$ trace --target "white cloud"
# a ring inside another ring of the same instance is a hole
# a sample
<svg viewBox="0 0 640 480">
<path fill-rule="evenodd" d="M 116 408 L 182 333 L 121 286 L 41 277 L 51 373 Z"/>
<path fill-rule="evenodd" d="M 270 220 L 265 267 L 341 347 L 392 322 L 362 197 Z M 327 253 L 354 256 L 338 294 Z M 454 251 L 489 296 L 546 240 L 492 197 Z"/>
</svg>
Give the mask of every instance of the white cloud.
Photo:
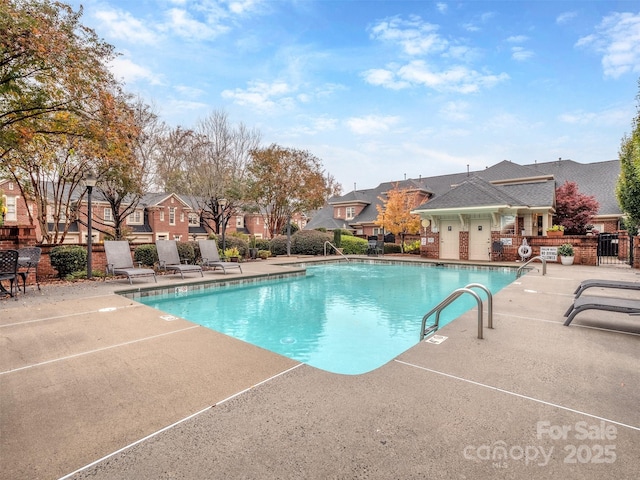
<svg viewBox="0 0 640 480">
<path fill-rule="evenodd" d="M 229 11 L 234 14 L 239 15 L 244 14 L 248 12 L 254 11 L 255 7 L 261 2 L 258 0 L 235 0 L 233 1 L 229 1 Z"/>
<path fill-rule="evenodd" d="M 624 13 L 614 13 L 604 18 L 596 28 L 596 33 L 580 38 L 576 44 L 577 47 L 589 47 L 603 55 L 601 62 L 605 76 L 617 78 L 624 74 L 631 72 L 635 73 L 640 72 L 640 14 Z"/>
<path fill-rule="evenodd" d="M 447 13 L 448 9 L 448 5 L 445 3 L 440 2 L 436 4 L 436 7 L 439 12 L 443 14 Z"/>
<path fill-rule="evenodd" d="M 374 135 L 386 132 L 394 125 L 398 123 L 400 118 L 396 116 L 387 116 L 370 115 L 362 117 L 355 117 L 349 118 L 346 122 L 351 131 L 357 134 L 364 135 Z"/>
<path fill-rule="evenodd" d="M 263 110 L 271 110 L 277 107 L 290 108 L 293 106 L 293 100 L 290 95 L 293 94 L 293 88 L 285 82 L 280 81 L 272 83 L 258 82 L 250 82 L 249 87 L 245 89 L 224 90 L 221 94 L 223 98 L 231 99 L 236 103 L 243 106 L 251 106 Z"/>
<path fill-rule="evenodd" d="M 512 50 L 512 58 L 515 60 L 519 61 L 523 61 L 527 60 L 535 55 L 533 51 L 529 50 L 524 49 L 526 48 L 520 47 L 512 47 L 511 52 Z"/>
<path fill-rule="evenodd" d="M 505 72 L 498 75 L 484 74 L 460 65 L 455 66 L 439 71 L 434 69 L 423 60 L 415 60 L 393 71 L 389 69 L 384 70 L 380 69 L 370 70 L 364 73 L 365 80 L 370 84 L 392 89 L 401 89 L 416 85 L 420 85 L 439 91 L 445 91 L 463 93 L 471 93 L 476 92 L 483 88 L 489 88 L 501 82 L 508 80 L 509 76 Z"/>
<path fill-rule="evenodd" d="M 516 36 L 511 36 L 507 38 L 507 42 L 512 43 L 522 43 L 528 40 L 528 37 L 524 35 L 518 35 Z"/>
<path fill-rule="evenodd" d="M 421 17 L 413 16 L 408 20 L 404 20 L 398 17 L 394 17 L 380 22 L 371 28 L 371 38 L 390 42 L 398 44 L 407 54 L 415 56 L 420 55 L 424 55 L 445 50 L 449 43 L 437 33 L 439 26 L 422 21 Z"/>
<path fill-rule="evenodd" d="M 95 17 L 100 21 L 102 26 L 106 29 L 108 37 L 127 41 L 132 43 L 153 44 L 157 42 L 158 38 L 155 32 L 149 29 L 139 20 L 133 17 L 130 13 L 116 10 L 100 10 L 96 12 Z"/>
<path fill-rule="evenodd" d="M 464 121 L 469 119 L 469 112 L 468 114 L 469 105 L 467 102 L 459 101 L 450 101 L 445 104 L 440 110 L 440 114 L 444 117 L 449 120 L 456 121 Z"/>
<path fill-rule="evenodd" d="M 223 33 L 229 32 L 230 28 L 219 23 L 211 25 L 202 22 L 195 19 L 185 10 L 176 8 L 172 8 L 165 12 L 167 19 L 166 23 L 162 25 L 162 29 L 184 38 L 198 40 L 214 38 Z"/>
<path fill-rule="evenodd" d="M 556 22 L 558 25 L 562 25 L 567 23 L 571 21 L 573 19 L 577 17 L 577 12 L 573 11 L 569 11 L 561 14 L 556 18 Z"/>
<path fill-rule="evenodd" d="M 183 85 L 177 85 L 175 88 L 178 93 L 186 97 L 195 98 L 200 97 L 206 93 L 201 89 L 194 87 Z"/>
<path fill-rule="evenodd" d="M 372 69 L 363 73 L 363 77 L 367 83 L 377 86 L 381 86 L 390 89 L 397 90 L 410 87 L 410 83 L 405 81 L 398 80 L 393 71 L 382 69 Z"/>
<path fill-rule="evenodd" d="M 129 84 L 144 80 L 153 85 L 159 85 L 163 83 L 160 76 L 156 75 L 149 69 L 140 65 L 136 64 L 131 60 L 123 56 L 117 57 L 111 62 L 111 70 L 115 76 L 117 78 Z"/>
<path fill-rule="evenodd" d="M 413 84 L 422 85 L 438 91 L 451 91 L 461 93 L 472 93 L 477 91 L 483 87 L 488 88 L 508 79 L 508 75 L 504 73 L 497 75 L 481 73 L 463 66 L 454 66 L 444 70 L 439 71 L 433 70 L 425 61 L 418 60 L 409 63 L 398 70 L 397 75 L 403 80 Z"/>
</svg>

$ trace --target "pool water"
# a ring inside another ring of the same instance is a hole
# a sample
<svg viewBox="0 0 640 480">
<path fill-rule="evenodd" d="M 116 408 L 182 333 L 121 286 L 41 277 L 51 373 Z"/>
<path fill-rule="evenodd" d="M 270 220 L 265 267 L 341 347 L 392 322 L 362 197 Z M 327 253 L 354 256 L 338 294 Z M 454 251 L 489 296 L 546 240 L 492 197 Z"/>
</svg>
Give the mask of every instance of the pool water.
<svg viewBox="0 0 640 480">
<path fill-rule="evenodd" d="M 152 307 L 318 368 L 339 374 L 361 374 L 381 366 L 419 342 L 422 317 L 454 290 L 470 283 L 482 283 L 494 294 L 515 279 L 513 273 L 505 270 L 440 268 L 433 266 L 418 266 L 402 264 L 369 264 L 352 262 L 307 267 L 307 275 L 283 280 L 273 280 L 230 287 L 212 289 L 205 293 L 182 293 L 143 297 L 139 301 Z M 470 295 L 461 297 L 442 312 L 440 319 L 441 327 L 478 304 Z M 482 299 L 486 298 L 485 293 L 478 291 Z"/>
</svg>

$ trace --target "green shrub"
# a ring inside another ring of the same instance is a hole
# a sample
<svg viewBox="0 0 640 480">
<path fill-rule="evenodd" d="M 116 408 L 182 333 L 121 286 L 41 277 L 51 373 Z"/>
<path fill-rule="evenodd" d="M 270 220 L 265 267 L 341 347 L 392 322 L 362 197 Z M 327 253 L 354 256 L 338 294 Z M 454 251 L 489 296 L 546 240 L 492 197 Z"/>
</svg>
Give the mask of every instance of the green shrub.
<svg viewBox="0 0 640 480">
<path fill-rule="evenodd" d="M 248 253 L 248 242 L 245 235 L 242 236 L 238 235 L 230 235 L 225 237 L 225 249 L 236 248 L 239 252 L 240 257 L 246 257 Z M 222 240 L 220 236 L 218 239 L 218 246 L 221 251 L 222 249 Z"/>
<path fill-rule="evenodd" d="M 401 247 L 399 244 L 391 243 L 384 243 L 384 253 L 386 254 L 401 253 Z"/>
<path fill-rule="evenodd" d="M 59 278 L 64 278 L 68 275 L 81 270 L 86 270 L 87 266 L 87 250 L 81 246 L 62 245 L 60 246 L 53 247 L 50 253 L 50 262 L 52 267 L 58 271 Z"/>
<path fill-rule="evenodd" d="M 287 255 L 287 237 L 284 235 L 278 235 L 271 239 L 270 244 L 270 250 L 273 255 Z"/>
<path fill-rule="evenodd" d="M 337 229 L 333 231 L 333 244 L 334 244 L 336 248 L 341 248 L 342 233 L 340 229 Z"/>
<path fill-rule="evenodd" d="M 324 242 L 333 240 L 331 234 L 319 232 L 314 230 L 301 230 L 292 235 L 291 244 L 291 253 L 298 255 L 322 255 L 324 251 Z"/>
<path fill-rule="evenodd" d="M 69 274 L 64 277 L 65 280 L 73 282 L 87 278 L 87 273 L 86 269 L 84 270 L 79 270 L 75 272 Z M 92 274 L 93 278 L 102 278 L 106 276 L 106 273 L 102 271 L 93 269 Z"/>
<path fill-rule="evenodd" d="M 420 240 L 416 240 L 414 241 L 405 243 L 404 248 L 404 252 L 406 253 L 415 254 L 419 254 L 420 252 Z"/>
<path fill-rule="evenodd" d="M 134 258 L 135 262 L 147 267 L 153 267 L 158 261 L 158 256 L 156 246 L 153 244 L 138 245 L 134 250 Z"/>
<path fill-rule="evenodd" d="M 264 260 L 265 260 L 271 256 L 271 252 L 268 250 L 259 250 L 258 253 L 258 257 Z"/>
<path fill-rule="evenodd" d="M 344 236 L 342 239 L 342 248 L 344 254 L 357 255 L 366 254 L 368 246 L 368 241 L 362 238 L 357 237 L 353 236 Z"/>
<path fill-rule="evenodd" d="M 181 262 L 185 262 L 189 264 L 195 264 L 196 254 L 193 243 L 189 242 L 176 242 L 178 252 Z"/>
<path fill-rule="evenodd" d="M 256 247 L 260 250 L 265 250 L 269 251 L 270 249 L 270 240 L 268 239 L 256 239 Z"/>
</svg>

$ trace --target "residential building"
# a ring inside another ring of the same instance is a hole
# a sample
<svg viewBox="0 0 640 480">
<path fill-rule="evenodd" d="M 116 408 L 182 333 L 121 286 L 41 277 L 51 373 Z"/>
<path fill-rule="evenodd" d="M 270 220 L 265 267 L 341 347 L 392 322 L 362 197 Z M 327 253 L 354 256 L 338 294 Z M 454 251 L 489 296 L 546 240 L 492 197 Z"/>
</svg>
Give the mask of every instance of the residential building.
<svg viewBox="0 0 640 480">
<path fill-rule="evenodd" d="M 373 189 L 353 191 L 339 197 L 333 197 L 308 223 L 307 228 L 349 229 L 356 235 L 365 237 L 382 233 L 376 222 L 378 215 L 377 206 L 382 205 L 386 193 L 397 185 L 401 189 L 407 188 L 421 194 L 425 200 L 412 211 L 422 217 L 422 254 L 430 257 L 446 259 L 486 260 L 491 258 L 490 247 L 495 241 L 517 246 L 525 237 L 543 237 L 552 223 L 556 204 L 555 189 L 566 181 L 575 181 L 581 193 L 595 197 L 601 206 L 593 221 L 595 228 L 602 232 L 614 232 L 620 229 L 622 216 L 615 197 L 615 188 L 620 170 L 619 160 L 582 164 L 568 159 L 559 161 L 521 165 L 508 161 L 503 161 L 483 170 L 384 183 Z"/>
</svg>

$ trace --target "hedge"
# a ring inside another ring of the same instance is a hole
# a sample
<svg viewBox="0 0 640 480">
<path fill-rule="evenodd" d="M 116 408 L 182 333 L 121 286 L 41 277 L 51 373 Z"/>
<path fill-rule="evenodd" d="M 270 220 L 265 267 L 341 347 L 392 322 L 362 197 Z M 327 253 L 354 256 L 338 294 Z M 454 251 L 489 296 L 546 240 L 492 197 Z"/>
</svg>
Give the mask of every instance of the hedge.
<svg viewBox="0 0 640 480">
<path fill-rule="evenodd" d="M 86 270 L 87 266 L 87 250 L 81 246 L 67 245 L 69 246 L 59 246 L 53 247 L 50 253 L 50 262 L 52 267 L 58 271 L 59 278 L 65 278 L 66 276 L 78 271 Z"/>
</svg>

